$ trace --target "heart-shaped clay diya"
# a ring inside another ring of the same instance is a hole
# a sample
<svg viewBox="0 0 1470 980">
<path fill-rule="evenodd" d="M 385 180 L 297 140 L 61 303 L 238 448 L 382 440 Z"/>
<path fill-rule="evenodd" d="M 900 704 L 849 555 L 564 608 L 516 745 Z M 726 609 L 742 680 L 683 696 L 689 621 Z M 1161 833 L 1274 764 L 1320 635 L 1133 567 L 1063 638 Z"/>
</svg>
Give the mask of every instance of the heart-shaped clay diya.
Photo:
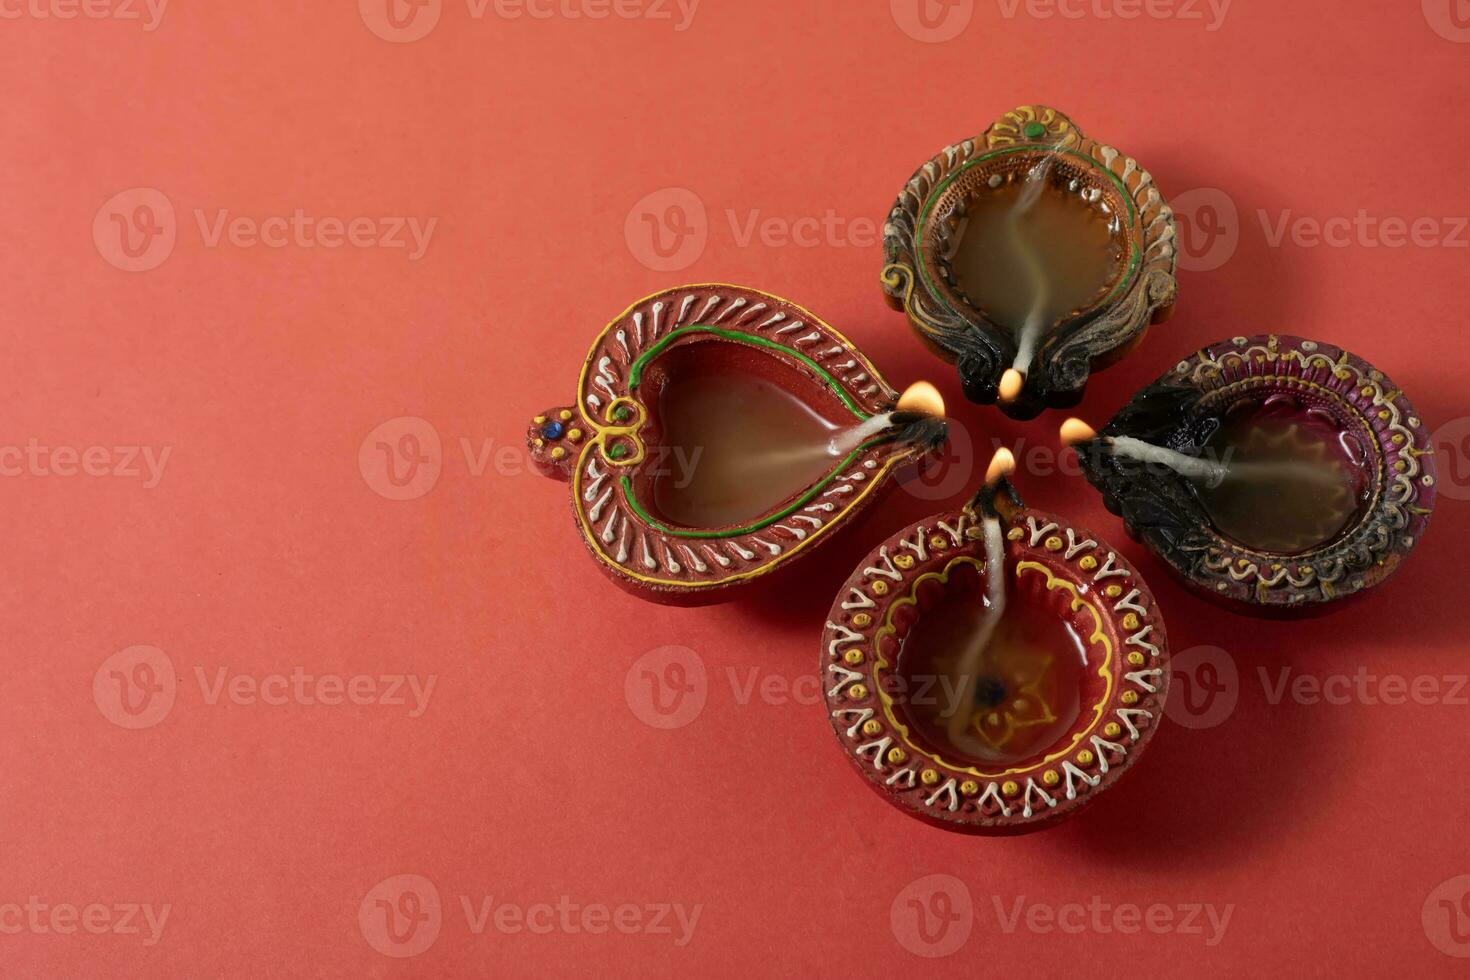
<svg viewBox="0 0 1470 980">
<path fill-rule="evenodd" d="M 946 148 L 916 172 L 899 196 L 885 226 L 883 288 L 891 305 L 904 311 L 917 334 L 942 357 L 957 364 L 967 397 L 978 403 L 998 402 L 1007 415 L 1029 419 L 1046 407 L 1065 407 L 1078 402 L 1091 372 L 1117 361 L 1139 342 L 1149 324 L 1161 322 L 1171 314 L 1177 294 L 1175 217 L 1148 173 L 1120 151 L 1083 135 L 1066 115 L 1046 106 L 1022 106 L 1003 115 L 979 136 Z"/>
<path fill-rule="evenodd" d="M 679 605 L 715 601 L 811 551 L 888 487 L 897 467 L 944 444 L 943 401 L 931 384 L 917 383 L 900 396 L 852 343 L 813 314 L 784 299 L 738 285 L 689 285 L 654 294 L 630 306 L 604 329 L 587 355 L 573 404 L 536 415 L 527 434 L 532 462 L 541 473 L 571 481 L 574 518 L 588 549 L 615 581 L 639 596 Z"/>
<path fill-rule="evenodd" d="M 1333 603 L 1377 585 L 1391 576 L 1424 533 L 1434 503 L 1436 476 L 1429 433 L 1400 388 L 1363 359 L 1332 345 L 1288 336 L 1264 335 L 1221 341 L 1197 353 L 1142 390 L 1096 435 L 1082 427 L 1062 437 L 1077 446 L 1084 472 L 1132 534 L 1197 591 L 1240 612 L 1291 614 L 1325 610 Z"/>
<path fill-rule="evenodd" d="M 1018 834 L 1054 824 L 1098 795 L 1135 762 L 1161 718 L 1169 681 L 1169 652 L 1162 619 L 1152 594 L 1135 569 L 1096 535 L 1022 505 L 1008 482 L 990 483 L 965 509 L 934 516 L 896 534 L 867 556 L 841 590 L 830 612 L 822 642 L 823 687 L 833 729 L 845 752 L 872 787 L 895 806 L 947 829 L 984 834 Z"/>
</svg>

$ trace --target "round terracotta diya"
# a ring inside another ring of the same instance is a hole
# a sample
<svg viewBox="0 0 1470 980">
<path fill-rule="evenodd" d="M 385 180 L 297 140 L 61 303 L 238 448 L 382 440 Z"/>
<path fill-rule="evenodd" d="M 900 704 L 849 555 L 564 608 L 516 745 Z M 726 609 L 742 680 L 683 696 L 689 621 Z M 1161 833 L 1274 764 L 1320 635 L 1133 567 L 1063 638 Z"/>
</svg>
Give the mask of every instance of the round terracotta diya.
<svg viewBox="0 0 1470 980">
<path fill-rule="evenodd" d="M 944 149 L 916 172 L 901 192 L 885 226 L 882 284 L 891 306 L 904 311 L 916 333 L 939 355 L 957 364 L 967 397 L 978 403 L 998 403 L 1006 415 L 1030 419 L 1046 407 L 1067 407 L 1079 401 L 1090 374 L 1120 359 L 1140 341 L 1149 324 L 1165 321 L 1172 312 L 1177 291 L 1175 217 L 1147 171 L 1117 149 L 1085 136 L 1067 116 L 1048 106 L 1022 106 L 1001 116 L 980 135 Z"/>
<path fill-rule="evenodd" d="M 1434 503 L 1436 478 L 1429 432 L 1399 387 L 1365 360 L 1332 345 L 1290 336 L 1263 335 L 1225 340 L 1200 351 L 1139 392 L 1097 436 L 1077 446 L 1085 474 L 1129 531 L 1199 593 L 1241 612 L 1294 614 L 1329 609 L 1333 603 L 1378 585 L 1392 575 L 1424 533 Z"/>
<path fill-rule="evenodd" d="M 944 828 L 980 834 L 1017 834 L 1052 825 L 1093 799 L 1135 762 L 1160 720 L 1169 682 L 1169 653 L 1163 622 L 1152 594 L 1135 569 L 1100 538 L 1057 517 L 1025 508 L 1004 482 L 962 510 L 937 515 L 895 534 L 863 561 L 839 593 L 826 624 L 821 654 L 825 697 L 833 729 L 844 750 L 871 787 L 899 808 Z M 997 594 L 992 568 L 1000 564 L 1004 591 Z"/>
<path fill-rule="evenodd" d="M 782 298 L 741 286 L 714 284 L 677 287 L 640 300 L 615 318 L 599 335 L 587 356 L 572 404 L 547 410 L 534 417 L 526 435 L 533 463 L 543 474 L 571 481 L 574 520 L 591 555 L 618 584 L 643 597 L 676 605 L 726 600 L 733 590 L 774 572 L 817 547 L 886 489 L 899 466 L 943 444 L 946 433 L 942 400 L 930 384 L 917 383 L 900 396 L 851 342 L 810 312 Z"/>
</svg>

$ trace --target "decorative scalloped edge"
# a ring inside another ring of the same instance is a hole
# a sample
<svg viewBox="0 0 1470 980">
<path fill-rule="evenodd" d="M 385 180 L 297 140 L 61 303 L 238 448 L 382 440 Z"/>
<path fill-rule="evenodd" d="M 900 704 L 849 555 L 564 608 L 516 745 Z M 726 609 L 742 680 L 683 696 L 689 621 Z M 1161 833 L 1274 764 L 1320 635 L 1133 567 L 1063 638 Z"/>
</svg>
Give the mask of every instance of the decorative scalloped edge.
<svg viewBox="0 0 1470 980">
<path fill-rule="evenodd" d="M 1423 424 L 1404 395 L 1380 370 L 1341 348 L 1292 336 L 1258 335 L 1221 341 L 1180 362 L 1174 369 L 1140 391 L 1102 431 L 1102 435 L 1133 434 L 1127 419 L 1157 393 L 1166 392 L 1177 401 L 1192 390 L 1202 396 L 1227 386 L 1310 385 L 1354 410 L 1375 438 L 1378 461 L 1373 497 L 1362 518 L 1337 541 L 1301 556 L 1282 557 L 1245 548 L 1208 525 L 1180 482 L 1167 478 L 1141 480 L 1134 467 L 1116 457 L 1084 455 L 1082 465 L 1090 481 L 1103 493 L 1108 508 L 1124 518 L 1126 529 L 1194 588 L 1229 603 L 1294 611 L 1341 599 L 1386 581 L 1423 534 L 1433 507 L 1436 480 L 1432 444 Z M 1151 438 L 1187 449 L 1180 439 L 1157 432 Z M 1177 432 L 1183 433 L 1191 421 L 1180 413 Z"/>
<path fill-rule="evenodd" d="M 831 724 L 846 754 L 873 787 L 894 805 L 946 828 L 976 833 L 1005 834 L 1037 829 L 1071 813 L 1101 792 L 1134 762 L 1161 719 L 1170 677 L 1168 645 L 1161 614 L 1149 589 L 1129 563 L 1089 532 L 1067 526 L 1054 516 L 1021 509 L 1008 523 L 1007 560 L 1037 562 L 1059 581 L 1076 588 L 1102 615 L 1101 627 L 1115 647 L 1117 682 L 1063 757 L 991 776 L 946 762 L 908 738 L 902 725 L 894 724 L 891 702 L 878 681 L 884 663 L 880 646 L 888 611 L 919 580 L 968 555 L 984 561 L 980 522 L 966 509 L 914 524 L 888 540 L 863 561 L 839 593 L 828 618 L 822 640 L 823 690 Z"/>
<path fill-rule="evenodd" d="M 638 434 L 648 418 L 646 408 L 630 393 L 634 364 L 677 332 L 703 326 L 741 335 L 800 366 L 803 358 L 828 376 L 864 417 L 890 408 L 898 396 L 867 358 L 838 331 L 794 303 L 748 287 L 705 283 L 666 290 L 636 302 L 611 322 L 592 345 L 583 368 L 568 422 L 580 435 L 577 457 L 541 462 L 541 470 L 570 476 L 575 519 L 587 547 L 609 573 L 634 589 L 658 597 L 702 593 L 745 582 L 773 570 L 820 541 L 867 503 L 897 465 L 923 452 L 919 449 L 872 445 L 852 455 L 814 497 L 787 516 L 747 533 L 716 537 L 692 537 L 663 531 L 643 520 L 621 477 L 633 475 L 647 454 Z"/>
<path fill-rule="evenodd" d="M 1024 145 L 1057 146 L 1081 153 L 1118 179 L 1130 193 L 1137 212 L 1136 234 L 1144 258 L 1127 291 L 1114 299 L 1091 320 L 1081 318 L 1055 332 L 1041 349 L 1026 385 L 1048 404 L 1072 404 L 1080 394 L 1097 362 L 1134 341 L 1161 310 L 1171 308 L 1177 294 L 1177 243 L 1174 215 L 1146 170 L 1114 148 L 1086 138 L 1070 119 L 1051 107 L 1027 105 L 1005 113 L 980 136 L 949 146 L 919 168 L 901 191 L 884 227 L 885 265 L 880 279 L 891 303 L 904 311 L 917 333 L 943 357 L 958 364 L 969 398 L 981 402 L 994 402 L 999 378 L 1015 353 L 1009 332 L 968 311 L 959 310 L 924 284 L 919 273 L 921 217 L 930 198 L 952 176 L 993 149 Z M 1026 137 L 1026 125 L 1041 125 L 1042 133 Z"/>
</svg>

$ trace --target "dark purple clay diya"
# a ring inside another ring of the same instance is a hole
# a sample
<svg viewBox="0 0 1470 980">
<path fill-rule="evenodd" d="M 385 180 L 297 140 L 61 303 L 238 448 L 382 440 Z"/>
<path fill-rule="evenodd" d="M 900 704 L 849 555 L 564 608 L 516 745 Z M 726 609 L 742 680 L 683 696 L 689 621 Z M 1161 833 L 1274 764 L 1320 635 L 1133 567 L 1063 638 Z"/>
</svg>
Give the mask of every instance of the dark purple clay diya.
<svg viewBox="0 0 1470 980">
<path fill-rule="evenodd" d="M 1130 156 L 1084 135 L 1067 116 L 1048 106 L 1022 106 L 1003 115 L 980 135 L 945 149 L 916 172 L 898 197 L 885 226 L 882 284 L 891 306 L 904 311 L 918 336 L 940 356 L 957 364 L 967 397 L 978 403 L 995 403 L 1012 418 L 1032 418 L 1046 407 L 1066 407 L 1077 403 L 1091 373 L 1117 361 L 1138 343 L 1149 325 L 1169 318 L 1177 296 L 1175 216 L 1151 178 Z"/>
<path fill-rule="evenodd" d="M 823 634 L 821 668 L 830 720 L 843 749 L 873 789 L 899 808 L 947 829 L 983 834 L 1014 834 L 1040 829 L 1076 812 L 1133 765 L 1161 719 L 1170 676 L 1165 630 L 1155 599 L 1135 569 L 1096 535 L 1024 506 L 1004 476 L 1015 465 L 1008 450 L 999 450 L 981 494 L 964 509 L 934 516 L 894 535 L 863 560 L 836 598 Z"/>
<path fill-rule="evenodd" d="M 1388 579 L 1423 535 L 1435 500 L 1435 470 L 1429 434 L 1402 391 L 1379 370 L 1341 348 L 1292 336 L 1263 335 L 1219 342 L 1198 353 L 1138 393 L 1098 435 L 1074 419 L 1063 426 L 1063 439 L 1077 447 L 1085 474 L 1129 531 L 1198 592 L 1239 610 L 1258 613 L 1319 611 Z"/>
<path fill-rule="evenodd" d="M 735 285 L 690 285 L 654 294 L 623 311 L 598 337 L 587 357 L 572 405 L 547 410 L 533 419 L 527 437 L 533 463 L 542 473 L 570 481 L 575 522 L 591 554 L 619 585 L 645 598 L 679 605 L 718 601 L 811 551 L 890 486 L 895 470 L 944 443 L 943 401 L 933 386 L 920 381 L 900 396 L 852 343 L 813 314 L 779 297 Z"/>
</svg>

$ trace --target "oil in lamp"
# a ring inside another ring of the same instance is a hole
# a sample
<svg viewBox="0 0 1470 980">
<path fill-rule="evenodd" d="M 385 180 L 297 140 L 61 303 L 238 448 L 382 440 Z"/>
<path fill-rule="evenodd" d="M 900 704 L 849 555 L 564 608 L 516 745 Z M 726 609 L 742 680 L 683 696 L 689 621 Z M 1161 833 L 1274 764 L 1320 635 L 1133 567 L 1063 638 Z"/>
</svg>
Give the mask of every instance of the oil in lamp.
<svg viewBox="0 0 1470 980">
<path fill-rule="evenodd" d="M 967 397 L 979 403 L 996 403 L 1010 416 L 1030 419 L 1046 407 L 1067 407 L 1078 402 L 1091 372 L 1119 360 L 1141 340 L 1148 326 L 1169 318 L 1177 295 L 1175 217 L 1148 172 L 1117 149 L 1085 136 L 1067 116 L 1048 106 L 1029 105 L 1007 112 L 978 136 L 948 147 L 920 168 L 902 190 L 885 225 L 883 287 L 891 306 L 904 311 L 917 334 L 939 355 L 957 364 Z"/>
<path fill-rule="evenodd" d="M 1435 469 L 1428 432 L 1402 391 L 1378 369 L 1339 347 L 1291 336 L 1261 335 L 1224 340 L 1200 351 L 1139 392 L 1099 433 L 1075 418 L 1062 425 L 1062 439 L 1077 448 L 1084 472 L 1128 530 L 1195 590 L 1240 612 L 1292 614 L 1319 610 L 1387 580 L 1423 535 L 1435 498 Z"/>
<path fill-rule="evenodd" d="M 985 484 L 968 506 L 918 522 L 888 539 L 859 564 L 832 605 L 822 640 L 821 667 L 826 706 L 840 746 L 871 787 L 901 810 L 948 829 L 983 834 L 1019 834 L 1051 825 L 1095 798 L 1135 762 L 1160 720 L 1169 682 L 1169 648 L 1157 603 L 1136 569 L 1099 537 L 1058 517 L 1026 508 L 1007 478 L 1015 462 L 1004 448 L 993 458 Z"/>
<path fill-rule="evenodd" d="M 571 482 L 573 514 L 580 534 L 595 559 L 620 585 L 645 598 L 676 605 L 730 599 L 733 590 L 778 570 L 818 546 L 890 486 L 896 469 L 943 444 L 947 430 L 939 391 L 923 381 L 897 393 L 852 343 L 809 311 L 779 297 L 737 285 L 678 286 L 638 301 L 613 320 L 599 335 L 586 358 L 573 402 L 536 415 L 526 433 L 532 461 L 540 472 Z"/>
</svg>

